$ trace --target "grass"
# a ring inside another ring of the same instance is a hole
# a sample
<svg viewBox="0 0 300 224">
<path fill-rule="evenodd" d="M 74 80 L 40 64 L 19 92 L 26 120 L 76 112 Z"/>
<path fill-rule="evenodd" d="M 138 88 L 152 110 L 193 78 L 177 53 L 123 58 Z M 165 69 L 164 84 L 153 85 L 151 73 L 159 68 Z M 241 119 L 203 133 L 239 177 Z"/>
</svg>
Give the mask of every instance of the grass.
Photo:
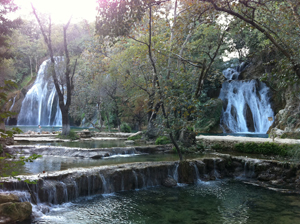
<svg viewBox="0 0 300 224">
<path fill-rule="evenodd" d="M 76 133 L 74 130 L 70 130 L 69 135 L 65 135 L 67 136 L 61 134 L 60 132 L 57 137 L 57 138 L 64 139 L 76 140 L 80 138 Z"/>
<path fill-rule="evenodd" d="M 171 143 L 170 139 L 168 137 L 164 136 L 160 136 L 156 139 L 155 144 L 158 145 L 163 145 Z"/>
<path fill-rule="evenodd" d="M 273 155 L 288 156 L 293 151 L 296 146 L 297 145 L 293 145 L 281 144 L 267 142 L 258 144 L 260 143 L 248 142 L 250 143 L 239 143 L 235 145 L 235 150 L 245 153 L 251 153 L 269 155 Z"/>
<path fill-rule="evenodd" d="M 136 140 L 141 139 L 142 136 L 140 135 L 136 135 L 134 136 L 128 137 L 127 140 Z"/>
<path fill-rule="evenodd" d="M 29 74 L 28 76 L 27 76 L 18 84 L 19 88 L 20 89 L 21 89 L 27 86 L 36 79 L 36 76 L 31 77 Z"/>
</svg>

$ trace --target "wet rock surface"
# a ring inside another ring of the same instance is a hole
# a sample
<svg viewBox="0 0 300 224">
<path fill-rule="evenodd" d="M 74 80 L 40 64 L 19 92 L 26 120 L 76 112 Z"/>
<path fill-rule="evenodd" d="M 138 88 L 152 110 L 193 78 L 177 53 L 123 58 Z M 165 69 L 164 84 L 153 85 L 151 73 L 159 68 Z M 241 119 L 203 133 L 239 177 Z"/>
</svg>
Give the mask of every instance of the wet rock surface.
<svg viewBox="0 0 300 224">
<path fill-rule="evenodd" d="M 11 189 L 28 191 L 30 188 L 32 202 L 44 202 L 54 204 L 59 204 L 72 201 L 81 196 L 116 192 L 120 191 L 138 189 L 162 185 L 167 186 L 175 186 L 175 182 L 182 183 L 195 183 L 200 179 L 204 181 L 226 178 L 238 178 L 253 184 L 271 189 L 285 189 L 284 192 L 300 193 L 300 166 L 276 161 L 266 160 L 251 159 L 244 157 L 236 157 L 222 154 L 218 154 L 215 158 L 207 158 L 190 160 L 183 162 L 149 162 L 97 167 L 93 168 L 78 168 L 55 172 L 49 172 L 44 174 L 23 176 L 18 176 L 23 180 L 27 179 L 32 180 L 37 180 L 37 184 L 28 185 L 22 181 L 6 178 L 3 184 L 4 189 L 11 190 Z"/>
<path fill-rule="evenodd" d="M 20 202 L 19 197 L 13 194 L 5 194 L 1 193 L 0 196 L 0 223 L 12 223 L 21 222 L 25 220 L 30 219 L 32 211 L 32 205 L 28 202 Z"/>
<path fill-rule="evenodd" d="M 170 177 L 165 178 L 162 182 L 162 185 L 166 187 L 173 187 L 177 186 L 177 182 L 174 178 L 169 176 Z"/>
<path fill-rule="evenodd" d="M 20 153 L 25 155 L 30 154 L 46 155 L 61 156 L 73 157 L 90 158 L 99 159 L 103 157 L 106 157 L 114 155 L 134 154 L 147 153 L 163 153 L 172 149 L 172 145 L 163 145 L 139 146 L 123 147 L 101 148 L 77 148 L 54 146 L 37 146 L 15 145 L 13 146 L 7 146 L 6 152 L 11 154 Z"/>
<path fill-rule="evenodd" d="M 269 138 L 247 137 L 235 136 L 208 136 L 200 135 L 196 137 L 197 141 L 202 142 L 206 148 L 211 149 L 209 148 L 213 148 L 213 146 L 218 145 L 222 146 L 223 151 L 224 150 L 233 150 L 235 145 L 235 144 L 242 143 L 253 142 L 257 143 L 272 142 L 280 144 L 300 144 L 300 140 L 290 139 L 283 139 L 277 138 L 273 139 Z"/>
</svg>

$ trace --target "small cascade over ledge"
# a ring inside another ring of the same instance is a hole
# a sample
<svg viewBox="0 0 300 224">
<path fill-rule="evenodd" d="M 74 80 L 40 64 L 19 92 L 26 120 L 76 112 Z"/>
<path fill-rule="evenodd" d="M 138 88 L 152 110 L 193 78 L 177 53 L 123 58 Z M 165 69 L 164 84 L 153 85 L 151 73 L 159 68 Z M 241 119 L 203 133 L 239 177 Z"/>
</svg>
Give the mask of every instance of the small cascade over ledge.
<svg viewBox="0 0 300 224">
<path fill-rule="evenodd" d="M 58 98 L 51 74 L 51 65 L 50 58 L 42 63 L 39 69 L 36 80 L 34 84 L 31 89 L 27 93 L 25 99 L 23 100 L 21 109 L 19 114 L 18 119 L 17 125 L 32 125 L 55 126 L 62 126 L 62 117 L 61 112 L 59 106 L 59 102 Z M 59 67 L 64 58 L 60 57 L 55 57 L 56 63 L 55 69 L 57 70 L 57 74 L 59 74 Z"/>
<path fill-rule="evenodd" d="M 15 104 L 15 101 L 17 96 L 18 95 L 14 96 L 12 104 L 9 110 L 9 111 L 13 111 L 12 110 Z M 5 122 L 6 125 L 9 125 L 10 117 L 8 117 Z M 12 99 L 8 100 L 11 101 L 11 100 Z"/>
<path fill-rule="evenodd" d="M 258 133 L 266 133 L 274 120 L 274 113 L 271 107 L 269 89 L 266 84 L 258 80 L 251 80 L 247 81 L 243 80 L 238 80 L 241 71 L 240 67 L 245 67 L 242 65 L 235 68 L 229 68 L 223 71 L 226 81 L 222 84 L 222 88 L 219 97 L 223 102 L 223 107 L 220 125 L 225 133 L 251 132 Z"/>
</svg>

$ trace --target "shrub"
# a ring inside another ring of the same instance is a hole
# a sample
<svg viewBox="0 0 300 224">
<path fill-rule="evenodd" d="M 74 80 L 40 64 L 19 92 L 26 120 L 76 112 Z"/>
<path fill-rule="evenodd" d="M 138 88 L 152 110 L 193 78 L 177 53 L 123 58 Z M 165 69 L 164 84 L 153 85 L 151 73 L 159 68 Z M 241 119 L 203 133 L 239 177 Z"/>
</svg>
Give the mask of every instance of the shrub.
<svg viewBox="0 0 300 224">
<path fill-rule="evenodd" d="M 201 151 L 205 149 L 205 147 L 203 143 L 201 142 L 202 143 L 197 143 L 196 145 L 196 149 L 200 151 L 201 149 Z"/>
<path fill-rule="evenodd" d="M 300 150 L 299 146 L 295 145 L 294 146 L 294 147 L 289 150 L 288 151 L 288 156 L 296 160 L 297 161 L 299 161 L 300 157 Z"/>
<path fill-rule="evenodd" d="M 168 137 L 164 136 L 160 136 L 156 139 L 155 144 L 158 145 L 162 145 L 171 143 L 170 139 Z"/>
<path fill-rule="evenodd" d="M 217 143 L 211 146 L 211 148 L 215 150 L 222 150 L 223 148 L 221 144 Z"/>
<path fill-rule="evenodd" d="M 57 137 L 61 139 L 65 139 L 76 140 L 80 138 L 76 133 L 74 130 L 70 130 L 69 135 L 65 135 L 67 136 L 61 134 L 60 132 Z"/>
<path fill-rule="evenodd" d="M 127 140 L 136 140 L 141 139 L 142 136 L 140 135 L 136 135 L 134 136 L 128 137 Z"/>
<path fill-rule="evenodd" d="M 131 133 L 131 127 L 126 123 L 122 123 L 120 127 L 121 132 L 130 133 Z"/>
<path fill-rule="evenodd" d="M 294 145 L 285 145 L 287 144 L 282 145 L 274 143 L 267 142 L 263 143 L 259 143 L 250 142 L 246 143 L 239 143 L 235 145 L 235 149 L 240 152 L 249 153 L 253 153 L 271 155 L 269 154 L 275 155 L 286 156 L 288 155 L 288 151 L 294 148 Z"/>
<path fill-rule="evenodd" d="M 279 137 L 284 139 L 286 138 L 293 139 L 300 139 L 300 132 L 285 132 L 287 133 L 284 133 Z"/>
</svg>

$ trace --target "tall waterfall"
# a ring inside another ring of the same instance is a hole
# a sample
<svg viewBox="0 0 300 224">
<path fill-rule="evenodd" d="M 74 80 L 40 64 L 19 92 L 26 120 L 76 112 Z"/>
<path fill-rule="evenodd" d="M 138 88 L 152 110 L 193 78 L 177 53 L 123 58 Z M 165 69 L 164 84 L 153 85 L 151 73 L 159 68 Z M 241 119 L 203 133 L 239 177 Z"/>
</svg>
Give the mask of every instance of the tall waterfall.
<svg viewBox="0 0 300 224">
<path fill-rule="evenodd" d="M 219 97 L 223 102 L 223 110 L 221 120 L 221 125 L 225 133 L 226 132 L 245 132 L 266 133 L 271 125 L 273 121 L 269 121 L 274 119 L 274 113 L 271 107 L 269 93 L 269 89 L 266 84 L 257 80 L 244 81 L 238 79 L 240 69 L 229 68 L 223 71 L 223 74 L 227 80 L 223 84 Z"/>
<path fill-rule="evenodd" d="M 61 112 L 59 106 L 58 96 L 49 70 L 50 68 L 50 60 L 45 60 L 41 65 L 38 72 L 37 78 L 34 84 L 31 89 L 27 93 L 25 99 L 23 100 L 21 109 L 19 114 L 18 119 L 17 125 L 33 125 L 56 126 L 62 126 L 62 117 Z M 60 57 L 56 57 L 56 61 L 60 62 L 64 60 Z M 55 70 L 57 70 L 60 68 L 57 64 Z"/>
</svg>

